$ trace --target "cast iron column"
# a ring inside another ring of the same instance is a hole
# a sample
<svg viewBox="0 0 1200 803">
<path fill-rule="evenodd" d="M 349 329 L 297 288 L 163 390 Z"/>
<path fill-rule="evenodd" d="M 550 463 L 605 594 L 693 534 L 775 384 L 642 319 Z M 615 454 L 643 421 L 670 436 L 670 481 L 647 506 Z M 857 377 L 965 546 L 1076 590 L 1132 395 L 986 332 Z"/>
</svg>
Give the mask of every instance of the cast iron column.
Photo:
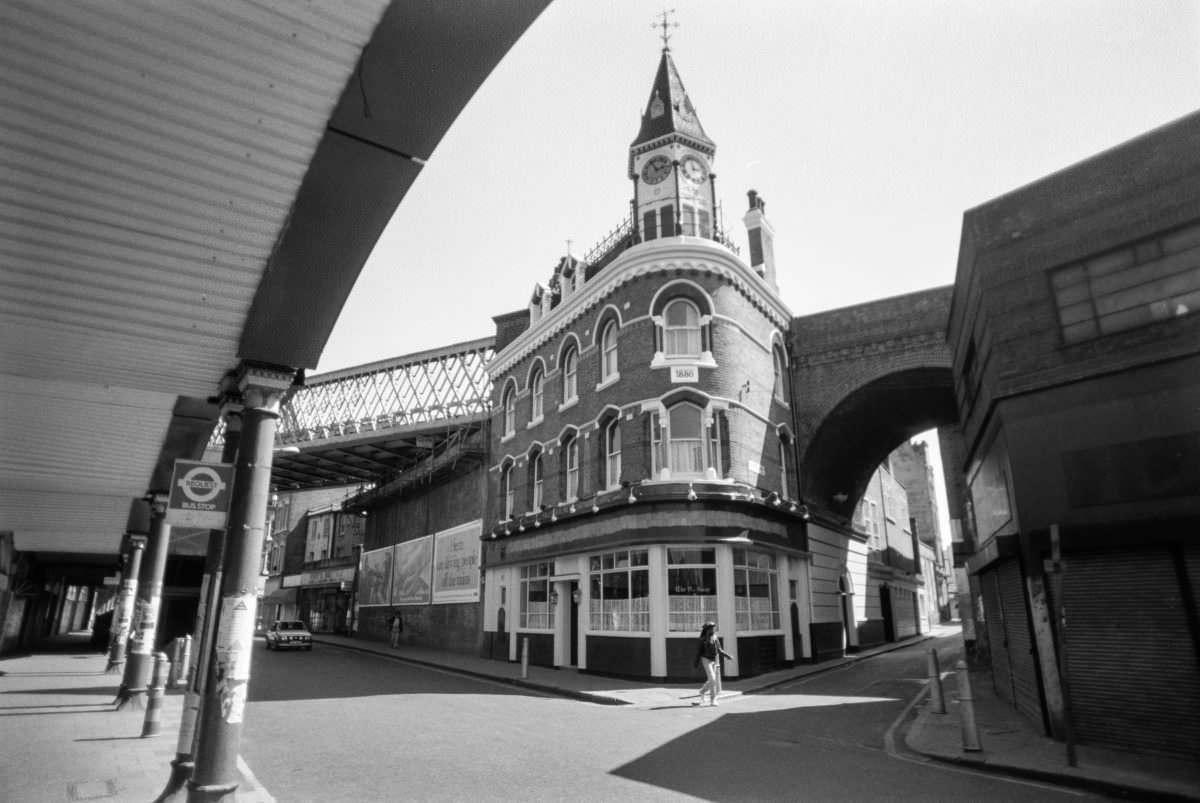
<svg viewBox="0 0 1200 803">
<path fill-rule="evenodd" d="M 129 534 L 128 539 L 128 548 L 119 596 L 114 612 L 110 642 L 110 652 L 106 672 L 110 674 L 123 673 L 126 662 L 126 643 L 128 638 L 138 583 L 142 555 L 148 539 L 145 535 Z"/>
<path fill-rule="evenodd" d="M 186 800 L 185 784 L 193 773 L 195 744 L 199 729 L 198 720 L 202 700 L 205 692 L 215 631 L 214 627 L 219 615 L 219 591 L 223 575 L 222 571 L 226 538 L 225 529 L 213 529 L 209 534 L 199 603 L 193 630 L 194 637 L 188 686 L 186 690 L 177 744 L 177 755 L 171 763 L 172 770 L 166 786 L 154 803 L 166 803 Z M 233 463 L 236 459 L 241 437 L 242 419 L 242 407 L 227 394 L 228 401 L 222 406 L 225 424 L 224 441 L 221 459 L 223 463 Z"/>
<path fill-rule="evenodd" d="M 242 436 L 237 456 L 228 520 L 215 642 L 201 706 L 193 776 L 188 785 L 188 802 L 233 801 L 239 781 L 237 761 L 250 670 L 257 602 L 257 584 L 268 498 L 276 421 L 284 396 L 291 387 L 294 372 L 244 365 L 237 384 L 244 403 Z"/>
<path fill-rule="evenodd" d="M 171 528 L 165 521 L 166 496 L 155 496 L 150 502 L 152 511 L 151 532 L 145 558 L 146 577 L 140 578 L 129 644 L 129 654 L 116 703 L 119 710 L 130 704 L 136 709 L 144 708 L 152 668 L 158 620 Z"/>
</svg>

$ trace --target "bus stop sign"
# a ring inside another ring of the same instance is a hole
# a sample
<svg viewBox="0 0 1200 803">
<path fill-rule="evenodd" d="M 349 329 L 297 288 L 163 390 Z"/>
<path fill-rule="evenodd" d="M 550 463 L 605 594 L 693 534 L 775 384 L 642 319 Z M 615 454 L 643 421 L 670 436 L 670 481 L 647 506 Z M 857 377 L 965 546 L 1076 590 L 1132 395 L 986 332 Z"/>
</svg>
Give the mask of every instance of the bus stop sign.
<svg viewBox="0 0 1200 803">
<path fill-rule="evenodd" d="M 209 463 L 185 460 L 176 460 L 172 477 L 166 517 L 167 524 L 212 529 L 220 529 L 226 526 L 227 515 L 232 489 L 234 465 L 224 463 Z"/>
</svg>

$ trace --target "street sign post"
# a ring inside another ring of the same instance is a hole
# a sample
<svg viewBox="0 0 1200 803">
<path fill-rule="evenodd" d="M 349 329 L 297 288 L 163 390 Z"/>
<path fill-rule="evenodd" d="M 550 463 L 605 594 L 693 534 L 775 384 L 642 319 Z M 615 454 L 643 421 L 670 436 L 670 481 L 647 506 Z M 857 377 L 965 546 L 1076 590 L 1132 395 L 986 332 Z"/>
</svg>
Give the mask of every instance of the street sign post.
<svg viewBox="0 0 1200 803">
<path fill-rule="evenodd" d="M 234 465 L 225 463 L 207 463 L 198 461 L 176 460 L 172 478 L 166 520 L 169 525 L 214 529 L 224 529 L 226 522 L 233 481 Z"/>
</svg>

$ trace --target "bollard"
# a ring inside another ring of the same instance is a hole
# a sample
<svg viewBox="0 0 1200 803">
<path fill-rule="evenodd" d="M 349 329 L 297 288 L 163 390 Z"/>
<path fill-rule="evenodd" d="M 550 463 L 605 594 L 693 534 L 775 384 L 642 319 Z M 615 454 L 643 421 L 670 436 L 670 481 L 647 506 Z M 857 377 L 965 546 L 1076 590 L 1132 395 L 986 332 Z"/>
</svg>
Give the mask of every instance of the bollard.
<svg viewBox="0 0 1200 803">
<path fill-rule="evenodd" d="M 527 679 L 528 675 L 529 659 L 529 642 L 528 637 L 522 637 L 521 660 L 521 675 L 522 679 Z"/>
<path fill-rule="evenodd" d="M 152 676 L 146 699 L 146 706 L 141 737 L 157 735 L 161 731 L 160 717 L 167 677 L 170 667 L 168 656 L 163 652 L 159 652 L 154 655 Z"/>
<path fill-rule="evenodd" d="M 190 682 L 192 637 L 189 633 L 181 638 L 182 647 L 181 650 L 180 663 L 176 671 L 177 681 L 186 687 Z"/>
<path fill-rule="evenodd" d="M 171 665 L 167 680 L 167 687 L 173 689 L 177 688 L 180 683 L 179 671 L 182 666 L 182 637 L 177 637 L 171 641 Z"/>
<path fill-rule="evenodd" d="M 928 652 L 928 670 L 930 681 L 931 709 L 934 714 L 945 714 L 946 710 L 938 656 L 935 648 L 931 648 Z"/>
<path fill-rule="evenodd" d="M 978 729 L 975 718 L 974 704 L 968 670 L 965 661 L 959 660 L 956 665 L 956 670 L 959 695 L 962 728 L 963 748 L 964 752 L 977 752 L 982 750 Z"/>
</svg>

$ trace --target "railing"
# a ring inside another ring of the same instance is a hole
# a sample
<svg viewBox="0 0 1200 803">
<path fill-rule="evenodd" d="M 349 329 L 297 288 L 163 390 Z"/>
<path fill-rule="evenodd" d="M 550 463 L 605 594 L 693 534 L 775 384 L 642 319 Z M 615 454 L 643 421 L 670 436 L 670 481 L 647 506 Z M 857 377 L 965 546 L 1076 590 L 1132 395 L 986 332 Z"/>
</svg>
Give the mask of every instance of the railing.
<svg viewBox="0 0 1200 803">
<path fill-rule="evenodd" d="M 607 234 L 584 254 L 583 260 L 588 266 L 588 276 L 592 275 L 626 249 L 642 241 L 635 236 L 632 220 L 626 219 Z M 713 241 L 720 243 L 735 254 L 740 255 L 740 248 L 727 237 L 721 227 L 717 226 L 711 237 Z"/>
<path fill-rule="evenodd" d="M 284 403 L 276 436 L 277 447 L 360 433 L 367 433 L 405 426 L 419 426 L 490 413 L 492 387 L 485 368 L 494 355 L 494 338 L 489 337 L 345 369 L 312 377 Z M 222 422 L 214 431 L 209 443 L 210 448 L 219 449 L 223 443 L 224 427 Z"/>
<path fill-rule="evenodd" d="M 485 368 L 494 355 L 494 338 L 487 338 L 315 376 L 284 405 L 278 438 L 281 443 L 288 444 L 409 425 L 429 424 L 489 412 L 492 387 Z"/>
</svg>

